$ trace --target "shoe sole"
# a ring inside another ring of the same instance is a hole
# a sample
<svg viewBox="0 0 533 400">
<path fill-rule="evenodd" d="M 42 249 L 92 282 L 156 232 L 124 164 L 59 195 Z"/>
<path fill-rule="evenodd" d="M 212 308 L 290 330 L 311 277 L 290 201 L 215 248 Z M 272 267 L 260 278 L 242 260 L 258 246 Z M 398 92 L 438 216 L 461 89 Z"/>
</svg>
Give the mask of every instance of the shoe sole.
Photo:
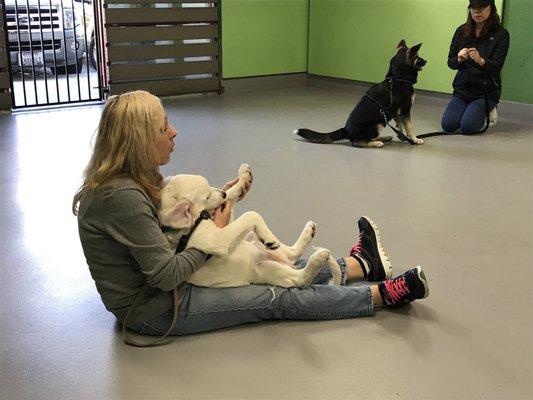
<svg viewBox="0 0 533 400">
<path fill-rule="evenodd" d="M 424 287 L 424 296 L 421 298 L 427 298 L 429 295 L 429 288 L 425 274 L 421 266 L 417 266 L 416 269 L 418 277 L 422 282 Z"/>
<path fill-rule="evenodd" d="M 381 243 L 381 239 L 379 230 L 377 226 L 371 218 L 364 216 L 360 218 L 367 221 L 371 226 L 374 232 L 376 237 L 376 241 L 381 262 L 384 269 L 385 275 L 385 279 L 390 279 L 392 275 L 393 271 L 392 270 L 392 266 L 388 256 L 383 247 Z"/>
</svg>

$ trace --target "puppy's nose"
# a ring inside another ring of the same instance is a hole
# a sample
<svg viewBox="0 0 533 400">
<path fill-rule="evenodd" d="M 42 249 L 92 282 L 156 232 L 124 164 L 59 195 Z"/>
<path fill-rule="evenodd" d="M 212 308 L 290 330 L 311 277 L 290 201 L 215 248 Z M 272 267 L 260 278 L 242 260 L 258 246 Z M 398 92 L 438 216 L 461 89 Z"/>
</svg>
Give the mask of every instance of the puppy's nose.
<svg viewBox="0 0 533 400">
<path fill-rule="evenodd" d="M 421 66 L 422 66 L 426 65 L 427 61 L 423 59 L 419 59 L 418 65 L 419 64 Z"/>
</svg>

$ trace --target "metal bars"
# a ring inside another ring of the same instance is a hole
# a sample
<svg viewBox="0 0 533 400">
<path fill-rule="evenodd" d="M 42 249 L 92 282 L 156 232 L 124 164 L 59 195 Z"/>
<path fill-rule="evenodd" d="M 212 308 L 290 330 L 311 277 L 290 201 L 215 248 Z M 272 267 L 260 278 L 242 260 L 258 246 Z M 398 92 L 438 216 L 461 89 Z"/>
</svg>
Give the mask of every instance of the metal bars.
<svg viewBox="0 0 533 400">
<path fill-rule="evenodd" d="M 8 60 L 12 95 L 12 108 L 24 108 L 62 104 L 67 104 L 102 100 L 98 65 L 90 60 L 89 47 L 94 35 L 93 7 L 90 0 L 2 0 L 4 5 L 2 15 L 4 19 L 7 49 L 5 54 Z"/>
<path fill-rule="evenodd" d="M 9 63 L 6 40 L 6 24 L 3 0 L 0 4 L 0 111 L 5 110 L 10 110 L 12 107 L 12 100 L 10 90 Z"/>
</svg>

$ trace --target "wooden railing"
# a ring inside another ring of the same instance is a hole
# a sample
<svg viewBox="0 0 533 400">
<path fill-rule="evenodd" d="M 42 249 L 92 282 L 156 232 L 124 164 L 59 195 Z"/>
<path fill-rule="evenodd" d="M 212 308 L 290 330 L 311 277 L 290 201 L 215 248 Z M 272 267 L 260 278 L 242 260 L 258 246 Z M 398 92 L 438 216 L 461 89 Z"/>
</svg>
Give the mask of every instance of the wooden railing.
<svg viewBox="0 0 533 400">
<path fill-rule="evenodd" d="M 172 95 L 216 91 L 221 91 L 219 24 L 219 0 L 213 0 L 209 2 L 196 0 L 104 0 L 105 38 L 106 45 L 109 88 L 111 95 L 139 89 L 146 90 L 156 95 Z"/>
</svg>

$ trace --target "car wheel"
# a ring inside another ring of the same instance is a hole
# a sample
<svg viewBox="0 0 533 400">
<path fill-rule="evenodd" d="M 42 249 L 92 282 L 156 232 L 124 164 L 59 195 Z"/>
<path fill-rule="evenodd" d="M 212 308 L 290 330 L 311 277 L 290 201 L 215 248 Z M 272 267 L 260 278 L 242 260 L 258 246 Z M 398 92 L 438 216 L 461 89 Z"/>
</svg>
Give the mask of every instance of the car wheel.
<svg viewBox="0 0 533 400">
<path fill-rule="evenodd" d="M 72 74 L 77 72 L 79 73 L 82 71 L 83 67 L 83 57 L 78 58 L 78 59 L 76 64 L 68 65 L 65 70 L 65 66 L 50 67 L 51 72 L 54 74 L 60 75 L 64 75 L 65 73 Z"/>
<path fill-rule="evenodd" d="M 93 36 L 92 34 L 91 40 L 89 46 L 89 58 L 90 64 L 96 71 L 97 69 L 97 51 L 94 34 Z"/>
</svg>

